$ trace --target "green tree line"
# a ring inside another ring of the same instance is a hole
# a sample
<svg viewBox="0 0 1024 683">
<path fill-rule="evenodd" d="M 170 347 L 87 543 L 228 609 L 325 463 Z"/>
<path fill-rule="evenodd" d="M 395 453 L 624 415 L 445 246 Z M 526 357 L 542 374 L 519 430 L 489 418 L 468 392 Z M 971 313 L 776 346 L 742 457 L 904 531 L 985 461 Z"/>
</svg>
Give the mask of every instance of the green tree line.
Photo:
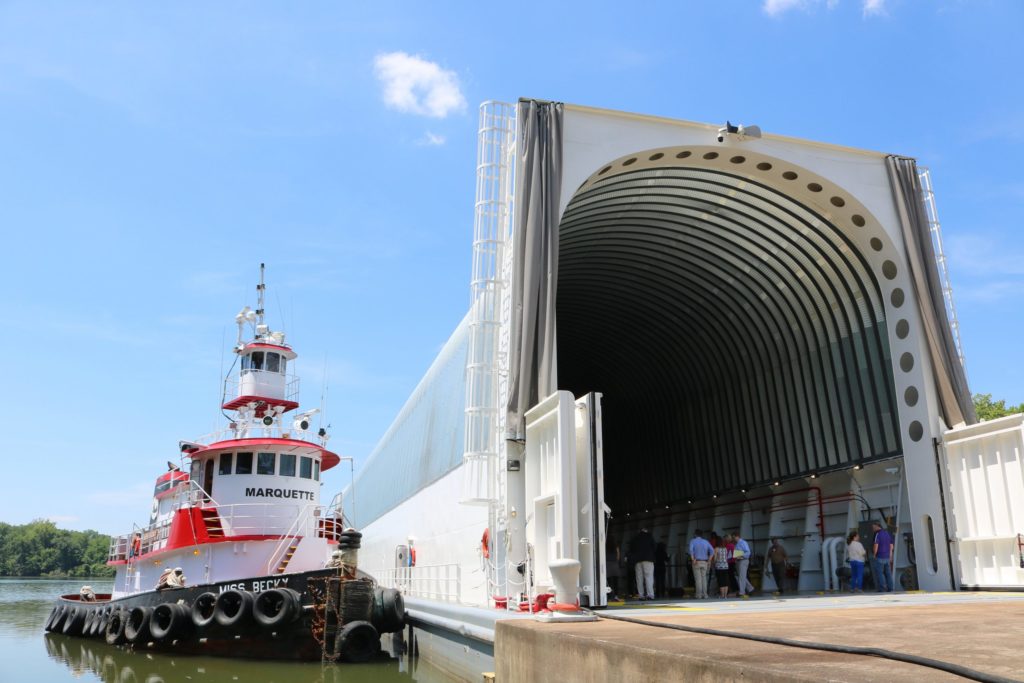
<svg viewBox="0 0 1024 683">
<path fill-rule="evenodd" d="M 973 394 L 973 401 L 977 415 L 980 420 L 990 420 L 1016 413 L 1024 413 L 1024 403 L 1016 406 L 1013 405 L 1007 406 L 1004 399 L 993 401 L 992 394 Z"/>
<path fill-rule="evenodd" d="M 12 525 L 0 522 L 0 575 L 30 577 L 105 577 L 114 575 L 113 568 L 106 566 L 110 537 L 91 530 L 77 531 L 58 529 L 53 522 L 46 520 L 36 520 L 25 525 Z"/>
</svg>

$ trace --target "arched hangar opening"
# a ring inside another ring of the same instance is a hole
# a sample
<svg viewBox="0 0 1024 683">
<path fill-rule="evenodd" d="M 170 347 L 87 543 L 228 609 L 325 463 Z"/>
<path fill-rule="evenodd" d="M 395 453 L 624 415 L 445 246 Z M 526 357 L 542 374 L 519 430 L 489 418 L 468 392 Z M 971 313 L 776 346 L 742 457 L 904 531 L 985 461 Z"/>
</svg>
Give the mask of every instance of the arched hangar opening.
<svg viewBox="0 0 1024 683">
<path fill-rule="evenodd" d="M 896 277 L 892 246 L 881 228 L 848 192 L 803 169 L 764 155 L 722 155 L 720 148 L 691 146 L 650 150 L 621 158 L 597 170 L 576 192 L 560 219 L 557 305 L 558 386 L 579 395 L 598 390 L 604 394 L 605 499 L 615 511 L 633 511 L 721 494 L 899 455 L 902 450 L 885 304 L 879 281 Z M 904 295 L 898 288 L 890 293 L 892 307 L 902 306 Z"/>
</svg>

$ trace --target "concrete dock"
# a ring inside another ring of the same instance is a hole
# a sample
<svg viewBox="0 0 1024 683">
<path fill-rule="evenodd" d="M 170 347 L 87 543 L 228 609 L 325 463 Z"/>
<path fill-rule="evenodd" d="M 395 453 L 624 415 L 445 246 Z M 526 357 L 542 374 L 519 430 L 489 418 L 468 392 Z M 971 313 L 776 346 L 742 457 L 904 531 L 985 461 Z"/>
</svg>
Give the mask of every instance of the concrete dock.
<svg viewBox="0 0 1024 683">
<path fill-rule="evenodd" d="M 1024 681 L 1024 593 L 900 593 L 719 600 L 633 603 L 604 612 L 652 621 L 833 644 L 883 648 L 969 667 L 988 674 Z M 590 623 L 541 623 L 529 620 L 498 622 L 495 645 L 496 680 L 501 683 L 520 681 L 588 681 L 716 681 L 770 682 L 787 681 L 963 681 L 961 677 L 931 668 L 869 656 L 826 652 L 601 619 Z"/>
</svg>

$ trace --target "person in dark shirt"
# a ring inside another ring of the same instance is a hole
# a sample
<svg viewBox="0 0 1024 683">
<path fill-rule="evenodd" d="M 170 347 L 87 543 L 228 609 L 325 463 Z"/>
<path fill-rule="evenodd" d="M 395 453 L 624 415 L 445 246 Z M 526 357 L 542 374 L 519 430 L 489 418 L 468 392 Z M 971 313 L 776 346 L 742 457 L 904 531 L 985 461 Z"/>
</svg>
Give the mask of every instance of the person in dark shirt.
<svg viewBox="0 0 1024 683">
<path fill-rule="evenodd" d="M 885 530 L 880 522 L 876 521 L 872 524 L 875 534 L 873 544 L 873 566 L 877 592 L 892 592 L 894 588 L 893 578 L 894 544 L 892 536 Z"/>
<path fill-rule="evenodd" d="M 640 600 L 651 600 L 655 599 L 654 590 L 654 563 L 656 552 L 656 546 L 653 537 L 645 526 L 639 533 L 634 536 L 630 544 L 630 560 L 636 563 L 635 575 L 638 596 Z"/>
<path fill-rule="evenodd" d="M 654 564 L 654 579 L 655 595 L 658 597 L 665 597 L 666 593 L 666 579 L 668 560 L 667 544 L 663 541 L 659 541 L 656 546 Z"/>
</svg>

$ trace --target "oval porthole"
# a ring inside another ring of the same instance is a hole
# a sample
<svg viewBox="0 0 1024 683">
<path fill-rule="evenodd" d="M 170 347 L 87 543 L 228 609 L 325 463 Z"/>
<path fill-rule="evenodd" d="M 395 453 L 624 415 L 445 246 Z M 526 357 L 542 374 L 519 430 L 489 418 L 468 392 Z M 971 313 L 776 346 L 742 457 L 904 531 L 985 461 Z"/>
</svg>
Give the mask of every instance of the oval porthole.
<svg viewBox="0 0 1024 683">
<path fill-rule="evenodd" d="M 915 407 L 919 399 L 919 393 L 916 387 L 910 386 L 905 390 L 904 395 L 904 401 L 908 407 Z"/>
<path fill-rule="evenodd" d="M 897 288 L 892 291 L 890 298 L 891 302 L 894 307 L 898 308 L 902 306 L 905 300 L 905 294 L 901 288 Z"/>
<path fill-rule="evenodd" d="M 659 152 L 650 156 L 649 159 L 651 161 L 655 161 L 660 159 L 664 157 L 664 153 Z"/>
<path fill-rule="evenodd" d="M 914 359 L 913 355 L 909 352 L 904 352 L 901 356 L 899 361 L 900 367 L 904 372 L 909 372 L 913 369 L 914 365 Z"/>
<path fill-rule="evenodd" d="M 901 319 L 897 321 L 895 330 L 896 334 L 899 339 L 904 339 L 908 336 L 909 332 L 909 322 L 905 319 Z"/>
<path fill-rule="evenodd" d="M 923 436 L 923 428 L 922 424 L 918 421 L 913 421 L 909 426 L 908 430 L 908 434 L 912 441 L 916 442 L 920 441 Z"/>
</svg>

